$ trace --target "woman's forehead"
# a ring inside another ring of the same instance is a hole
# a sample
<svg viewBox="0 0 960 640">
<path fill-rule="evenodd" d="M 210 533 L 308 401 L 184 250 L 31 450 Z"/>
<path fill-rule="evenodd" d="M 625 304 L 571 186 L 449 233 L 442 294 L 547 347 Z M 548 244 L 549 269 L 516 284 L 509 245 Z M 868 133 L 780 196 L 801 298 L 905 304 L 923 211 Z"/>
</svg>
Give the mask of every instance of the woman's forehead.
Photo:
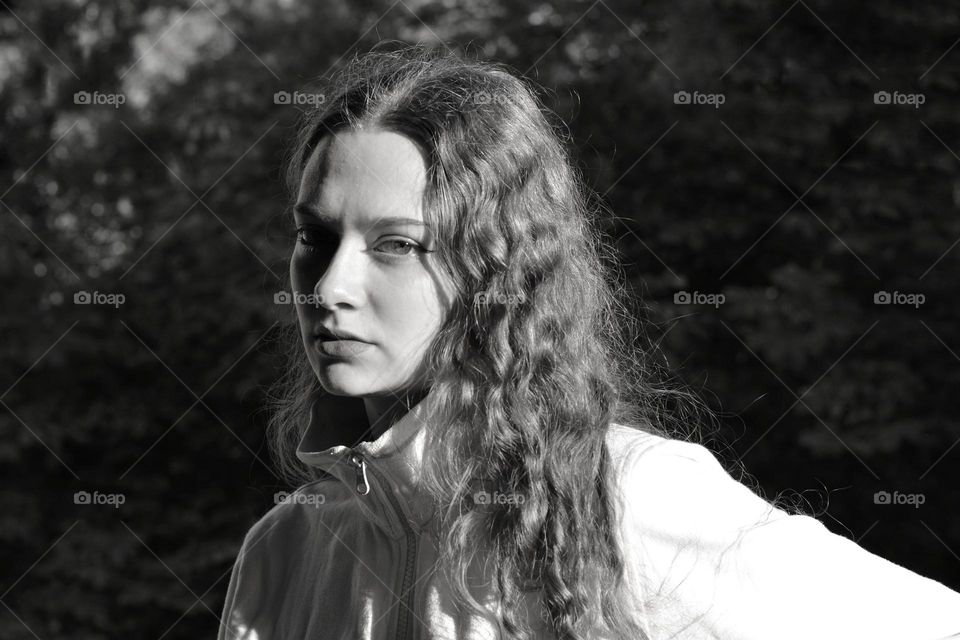
<svg viewBox="0 0 960 640">
<path fill-rule="evenodd" d="M 308 205 L 332 215 L 347 213 L 376 216 L 403 215 L 422 218 L 421 208 L 426 172 L 423 155 L 415 143 L 405 136 L 387 130 L 348 130 L 327 136 L 320 141 L 308 160 L 301 180 L 298 203 Z"/>
</svg>

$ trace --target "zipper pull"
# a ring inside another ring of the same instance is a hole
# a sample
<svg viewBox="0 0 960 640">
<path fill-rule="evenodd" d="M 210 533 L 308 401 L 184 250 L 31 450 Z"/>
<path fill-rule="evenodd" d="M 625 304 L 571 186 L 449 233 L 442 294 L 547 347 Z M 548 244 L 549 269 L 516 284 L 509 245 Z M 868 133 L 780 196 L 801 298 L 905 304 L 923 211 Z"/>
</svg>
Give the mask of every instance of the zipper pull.
<svg viewBox="0 0 960 640">
<path fill-rule="evenodd" d="M 369 485 L 367 481 L 366 468 L 365 460 L 358 454 L 352 453 L 349 458 L 351 463 L 356 467 L 357 491 L 362 495 L 367 495 L 369 492 Z"/>
</svg>

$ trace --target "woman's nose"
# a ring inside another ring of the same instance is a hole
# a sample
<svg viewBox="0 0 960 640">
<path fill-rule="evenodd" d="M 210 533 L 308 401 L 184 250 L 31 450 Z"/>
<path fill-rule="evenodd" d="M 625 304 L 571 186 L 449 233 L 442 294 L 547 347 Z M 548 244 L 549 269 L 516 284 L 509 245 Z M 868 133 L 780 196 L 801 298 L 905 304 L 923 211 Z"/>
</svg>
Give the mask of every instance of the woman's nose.
<svg viewBox="0 0 960 640">
<path fill-rule="evenodd" d="M 319 305 L 331 310 L 338 306 L 346 305 L 351 306 L 358 306 L 360 302 L 361 286 L 363 274 L 362 260 L 363 256 L 362 249 L 356 242 L 343 238 L 339 244 L 336 252 L 316 282 L 313 291 Z"/>
</svg>

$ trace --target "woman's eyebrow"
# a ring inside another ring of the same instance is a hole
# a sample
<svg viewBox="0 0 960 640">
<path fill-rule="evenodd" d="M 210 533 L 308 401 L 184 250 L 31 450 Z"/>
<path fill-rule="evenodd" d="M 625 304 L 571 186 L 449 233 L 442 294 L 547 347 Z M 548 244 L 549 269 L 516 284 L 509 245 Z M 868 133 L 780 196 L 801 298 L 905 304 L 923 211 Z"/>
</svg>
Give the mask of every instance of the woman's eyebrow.
<svg viewBox="0 0 960 640">
<path fill-rule="evenodd" d="M 335 228 L 341 221 L 337 218 L 326 214 L 312 205 L 304 203 L 299 203 L 294 206 L 294 211 L 302 215 L 316 217 L 321 223 Z M 388 216 L 372 220 L 369 224 L 370 228 L 395 224 L 405 224 L 425 227 L 430 228 L 431 225 L 421 220 L 408 217 L 396 216 Z"/>
<path fill-rule="evenodd" d="M 388 217 L 379 218 L 372 221 L 371 227 L 384 226 L 392 224 L 407 224 L 419 226 L 429 227 L 430 225 L 421 220 L 405 217 L 390 216 Z"/>
<path fill-rule="evenodd" d="M 334 227 L 339 223 L 339 220 L 322 212 L 314 206 L 306 203 L 297 203 L 294 207 L 294 212 L 306 216 L 311 216 L 319 219 L 319 221 L 329 226 Z"/>
</svg>

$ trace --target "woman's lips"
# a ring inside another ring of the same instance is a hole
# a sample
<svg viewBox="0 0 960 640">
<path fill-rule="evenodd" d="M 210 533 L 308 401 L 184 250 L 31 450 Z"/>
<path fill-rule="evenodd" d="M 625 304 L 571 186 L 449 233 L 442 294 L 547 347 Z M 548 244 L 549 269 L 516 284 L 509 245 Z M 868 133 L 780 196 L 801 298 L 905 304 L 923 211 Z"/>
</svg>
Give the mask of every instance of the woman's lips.
<svg viewBox="0 0 960 640">
<path fill-rule="evenodd" d="M 364 351 L 373 345 L 369 343 L 356 340 L 344 339 L 337 339 L 327 336 L 319 336 L 316 341 L 318 351 L 323 355 L 335 358 L 341 358 L 354 356 Z"/>
</svg>

